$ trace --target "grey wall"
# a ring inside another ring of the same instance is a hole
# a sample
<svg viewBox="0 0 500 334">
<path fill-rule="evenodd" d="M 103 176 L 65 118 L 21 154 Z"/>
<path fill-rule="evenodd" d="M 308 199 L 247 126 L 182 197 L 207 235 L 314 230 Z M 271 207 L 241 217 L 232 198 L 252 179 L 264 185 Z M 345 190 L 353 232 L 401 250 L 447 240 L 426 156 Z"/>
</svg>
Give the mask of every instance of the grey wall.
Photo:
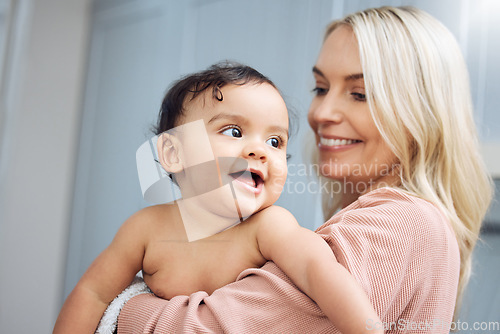
<svg viewBox="0 0 500 334">
<path fill-rule="evenodd" d="M 50 333 L 61 305 L 70 216 L 72 204 L 74 172 L 81 106 L 86 50 L 89 9 L 89 2 L 78 0 L 20 0 L 8 2 L 14 5 L 10 19 L 10 26 L 0 26 L 3 41 L 9 40 L 8 48 L 0 50 L 5 52 L 1 65 L 5 70 L 1 76 L 0 147 L 0 333 Z"/>
</svg>

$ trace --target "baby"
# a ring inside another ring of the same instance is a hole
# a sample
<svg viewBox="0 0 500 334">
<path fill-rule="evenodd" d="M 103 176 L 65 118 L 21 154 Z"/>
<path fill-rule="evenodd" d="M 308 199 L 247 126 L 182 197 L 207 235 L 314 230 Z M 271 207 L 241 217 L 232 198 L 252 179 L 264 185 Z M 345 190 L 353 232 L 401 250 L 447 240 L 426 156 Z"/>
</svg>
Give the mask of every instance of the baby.
<svg viewBox="0 0 500 334">
<path fill-rule="evenodd" d="M 94 332 L 107 306 L 132 280 L 138 271 L 142 270 L 144 280 L 155 295 L 166 299 L 199 291 L 211 293 L 222 286 L 235 281 L 239 273 L 250 267 L 260 267 L 267 261 L 274 261 L 304 293 L 314 300 L 337 328 L 343 333 L 365 333 L 367 321 L 380 321 L 364 292 L 343 266 L 337 262 L 331 249 L 323 239 L 310 230 L 301 227 L 287 210 L 273 205 L 282 192 L 287 172 L 286 151 L 288 136 L 288 115 L 286 105 L 274 84 L 267 78 L 252 68 L 234 63 L 219 63 L 204 71 L 185 77 L 174 84 L 164 98 L 158 122 L 158 161 L 180 188 L 182 199 L 169 203 L 148 207 L 132 215 L 122 226 L 111 243 L 96 259 L 82 277 L 65 302 L 55 325 L 54 333 L 87 333 Z"/>
</svg>

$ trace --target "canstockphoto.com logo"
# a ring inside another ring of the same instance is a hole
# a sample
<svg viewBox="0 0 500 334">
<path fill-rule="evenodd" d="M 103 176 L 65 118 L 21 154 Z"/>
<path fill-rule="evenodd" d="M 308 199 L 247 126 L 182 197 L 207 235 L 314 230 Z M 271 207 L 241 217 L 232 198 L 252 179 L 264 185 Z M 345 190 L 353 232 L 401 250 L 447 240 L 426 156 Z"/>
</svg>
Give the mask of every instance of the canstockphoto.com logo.
<svg viewBox="0 0 500 334">
<path fill-rule="evenodd" d="M 474 323 L 464 322 L 459 320 L 450 322 L 439 319 L 434 319 L 418 321 L 413 321 L 405 319 L 400 319 L 394 322 L 383 322 L 375 321 L 369 318 L 366 322 L 366 329 L 371 330 L 382 329 L 386 331 L 392 331 L 396 330 L 401 331 L 444 331 L 465 331 L 472 330 L 477 332 L 481 331 L 490 332 L 496 332 L 500 331 L 500 322 L 472 322 Z"/>
</svg>

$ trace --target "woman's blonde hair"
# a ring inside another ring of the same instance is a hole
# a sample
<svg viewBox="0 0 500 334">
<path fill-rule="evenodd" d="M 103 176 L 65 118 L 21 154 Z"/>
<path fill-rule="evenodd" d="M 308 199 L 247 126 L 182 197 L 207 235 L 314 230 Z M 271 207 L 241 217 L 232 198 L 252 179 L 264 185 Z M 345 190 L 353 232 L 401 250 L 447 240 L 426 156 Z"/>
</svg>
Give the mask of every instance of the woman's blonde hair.
<svg viewBox="0 0 500 334">
<path fill-rule="evenodd" d="M 479 150 L 479 145 L 473 117 L 473 113 L 467 68 L 455 38 L 441 23 L 425 12 L 411 7 L 382 7 L 354 13 L 328 26 L 325 38 L 341 24 L 351 27 L 357 39 L 364 76 L 367 99 L 373 119 L 382 136 L 392 149 L 399 161 L 400 188 L 409 193 L 428 200 L 438 206 L 447 216 L 454 230 L 460 250 L 461 264 L 455 318 L 462 294 L 470 276 L 471 266 L 471 254 L 478 238 L 481 224 L 492 197 L 492 182 L 487 172 Z M 324 205 L 325 215 L 331 215 L 338 207 L 339 200 L 324 193 Z"/>
</svg>

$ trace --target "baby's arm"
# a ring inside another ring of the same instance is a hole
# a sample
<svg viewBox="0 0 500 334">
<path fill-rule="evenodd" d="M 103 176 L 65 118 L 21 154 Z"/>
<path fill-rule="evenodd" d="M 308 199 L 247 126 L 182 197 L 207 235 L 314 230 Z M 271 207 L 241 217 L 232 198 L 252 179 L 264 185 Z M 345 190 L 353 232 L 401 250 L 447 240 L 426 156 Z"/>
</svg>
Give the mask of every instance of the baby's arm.
<svg viewBox="0 0 500 334">
<path fill-rule="evenodd" d="M 111 243 L 94 261 L 84 274 L 66 300 L 61 310 L 55 325 L 53 333 L 94 333 L 101 318 L 107 306 L 123 289 L 129 285 L 137 272 L 141 270 L 143 257 L 145 249 L 145 228 L 140 217 L 145 215 L 139 211 L 125 222 L 119 230 Z"/>
<path fill-rule="evenodd" d="M 257 236 L 260 251 L 265 258 L 276 263 L 304 293 L 314 300 L 329 319 L 343 333 L 383 333 L 383 331 L 367 330 L 367 321 L 371 319 L 371 323 L 381 323 L 365 293 L 345 268 L 337 262 L 333 252 L 325 241 L 317 234 L 299 226 L 292 214 L 283 208 L 273 206 L 259 213 L 259 224 Z"/>
</svg>

